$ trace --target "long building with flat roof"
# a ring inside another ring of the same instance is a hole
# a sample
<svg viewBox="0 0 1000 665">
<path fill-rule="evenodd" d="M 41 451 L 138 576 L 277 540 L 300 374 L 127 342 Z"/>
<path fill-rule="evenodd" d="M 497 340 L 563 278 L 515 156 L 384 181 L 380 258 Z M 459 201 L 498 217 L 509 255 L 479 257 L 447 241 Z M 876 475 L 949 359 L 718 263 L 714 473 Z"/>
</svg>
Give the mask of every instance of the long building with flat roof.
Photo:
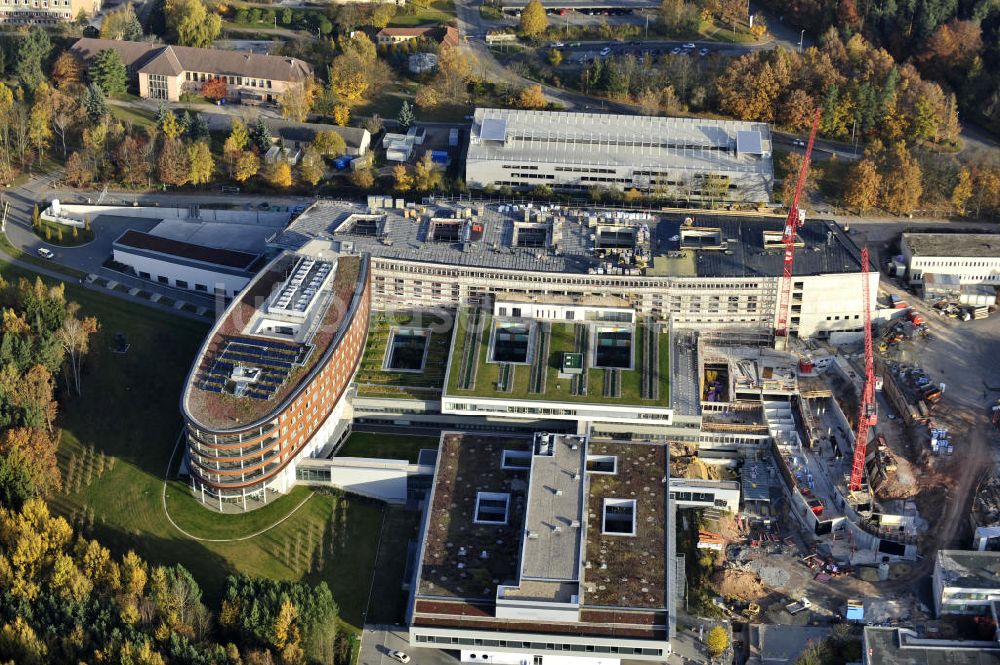
<svg viewBox="0 0 1000 665">
<path fill-rule="evenodd" d="M 472 187 L 508 187 L 521 190 L 544 184 L 565 191 L 584 191 L 597 187 L 654 192 L 676 200 L 767 203 L 773 184 L 771 132 L 766 124 L 723 120 L 480 108 L 475 111 L 466 160 L 466 183 Z"/>
<path fill-rule="evenodd" d="M 456 306 L 489 303 L 515 295 L 545 302 L 552 298 L 576 300 L 597 296 L 622 299 L 640 316 L 678 328 L 756 330 L 769 337 L 776 326 L 780 281 L 783 267 L 782 218 L 777 216 L 653 211 L 629 211 L 542 205 L 439 203 L 401 207 L 380 207 L 373 196 L 372 205 L 318 201 L 271 242 L 273 249 L 297 249 L 314 237 L 329 240 L 337 251 L 372 256 L 374 306 L 383 310 L 404 301 L 410 307 Z M 850 335 L 861 336 L 863 303 L 860 251 L 847 234 L 833 221 L 809 220 L 800 228 L 795 259 L 790 320 L 792 334 L 801 337 Z M 877 291 L 878 272 L 869 272 L 871 304 Z"/>
<path fill-rule="evenodd" d="M 958 279 L 960 285 L 988 284 L 1000 286 L 1000 234 L 974 233 L 903 233 L 901 243 L 901 251 L 907 266 L 910 284 L 923 284 L 926 275 L 950 276 Z"/>
</svg>

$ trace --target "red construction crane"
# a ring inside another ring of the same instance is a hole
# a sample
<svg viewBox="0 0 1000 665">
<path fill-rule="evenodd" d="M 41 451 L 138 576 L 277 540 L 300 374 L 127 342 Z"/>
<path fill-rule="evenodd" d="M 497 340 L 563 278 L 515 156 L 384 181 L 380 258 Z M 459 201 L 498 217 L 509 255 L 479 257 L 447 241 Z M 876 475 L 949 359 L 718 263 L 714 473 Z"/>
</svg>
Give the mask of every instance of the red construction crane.
<svg viewBox="0 0 1000 665">
<path fill-rule="evenodd" d="M 869 260 L 868 248 L 864 247 L 861 254 L 864 304 L 865 374 L 863 391 L 859 408 L 855 438 L 854 455 L 849 490 L 854 491 L 860 489 L 862 484 L 869 428 L 877 423 L 877 413 L 875 395 L 875 380 L 873 362 L 873 344 L 870 309 Z"/>
<path fill-rule="evenodd" d="M 787 219 L 783 230 L 782 241 L 784 245 L 784 264 L 779 303 L 779 315 L 776 335 L 787 340 L 795 244 L 798 230 L 804 220 L 804 213 L 800 210 L 798 205 L 807 174 L 813 147 L 821 115 L 820 109 L 816 109 L 810 134 L 801 166 L 793 199 L 790 205 Z"/>
</svg>

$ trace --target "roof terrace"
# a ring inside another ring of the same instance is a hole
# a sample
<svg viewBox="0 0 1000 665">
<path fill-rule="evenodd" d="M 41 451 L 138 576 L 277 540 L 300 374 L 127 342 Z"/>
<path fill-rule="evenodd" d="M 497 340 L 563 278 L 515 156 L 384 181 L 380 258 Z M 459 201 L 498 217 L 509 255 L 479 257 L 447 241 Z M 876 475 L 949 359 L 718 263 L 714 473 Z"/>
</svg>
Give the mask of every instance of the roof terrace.
<svg viewBox="0 0 1000 665">
<path fill-rule="evenodd" d="M 365 352 L 355 379 L 359 397 L 386 397 L 404 399 L 438 400 L 443 389 L 454 320 L 454 313 L 445 311 L 394 311 L 393 313 L 372 312 Z"/>
<path fill-rule="evenodd" d="M 658 326 L 642 323 L 636 326 L 603 322 L 587 323 L 555 322 L 498 318 L 479 310 L 462 309 L 459 313 L 451 348 L 446 393 L 451 396 L 466 396 L 512 400 L 528 400 L 665 407 L 669 405 L 669 335 Z M 563 372 L 566 354 L 580 354 L 572 357 L 573 364 L 582 359 L 581 371 Z"/>
</svg>

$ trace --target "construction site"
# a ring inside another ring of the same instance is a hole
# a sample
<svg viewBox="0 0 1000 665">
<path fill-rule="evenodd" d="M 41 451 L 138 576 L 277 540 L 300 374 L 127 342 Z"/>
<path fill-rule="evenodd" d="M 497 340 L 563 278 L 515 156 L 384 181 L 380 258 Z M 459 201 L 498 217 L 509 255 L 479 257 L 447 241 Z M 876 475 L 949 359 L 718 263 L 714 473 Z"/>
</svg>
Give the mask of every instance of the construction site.
<svg viewBox="0 0 1000 665">
<path fill-rule="evenodd" d="M 735 621 L 802 625 L 847 620 L 895 625 L 935 619 L 926 581 L 937 549 L 951 547 L 1000 550 L 1000 476 L 992 473 L 1000 414 L 999 386 L 992 387 L 989 373 L 1000 356 L 1000 329 L 989 305 L 954 316 L 949 303 L 932 290 L 928 301 L 883 279 L 876 294 L 867 278 L 857 281 L 869 306 L 859 339 L 845 343 L 798 339 L 785 333 L 796 302 L 789 286 L 782 285 L 775 348 L 740 343 L 733 335 L 703 333 L 688 343 L 696 355 L 702 423 L 698 445 L 677 445 L 671 454 L 672 476 L 740 480 L 742 507 L 736 516 L 705 510 L 696 529 L 689 528 L 698 565 L 688 564 L 688 577 L 707 581 L 711 609 Z M 793 237 L 802 220 L 791 213 L 785 227 L 787 283 L 794 254 Z M 876 270 L 866 247 L 862 253 L 865 270 Z M 688 589 L 689 607 L 697 595 Z"/>
</svg>

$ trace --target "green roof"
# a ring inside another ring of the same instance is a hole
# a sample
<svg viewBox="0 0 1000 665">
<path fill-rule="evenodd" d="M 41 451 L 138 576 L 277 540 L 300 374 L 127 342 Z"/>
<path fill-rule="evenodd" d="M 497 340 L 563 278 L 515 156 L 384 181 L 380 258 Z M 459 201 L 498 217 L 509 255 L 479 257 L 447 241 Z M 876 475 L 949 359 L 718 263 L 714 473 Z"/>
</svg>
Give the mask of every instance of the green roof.
<svg viewBox="0 0 1000 665">
<path fill-rule="evenodd" d="M 587 354 L 580 353 L 579 343 L 587 338 L 585 323 L 536 321 L 527 365 L 512 365 L 488 361 L 492 315 L 463 308 L 459 313 L 452 340 L 447 391 L 448 396 L 602 404 L 624 404 L 655 407 L 669 407 L 669 335 L 664 332 L 654 333 L 660 328 L 643 323 L 636 326 L 632 344 L 633 370 L 608 370 L 590 366 Z M 581 378 L 559 377 L 566 355 L 578 357 L 585 370 Z M 647 362 L 648 350 L 659 357 L 657 362 Z M 479 326 L 470 326 L 470 321 L 478 315 Z M 657 338 L 652 345 L 648 344 L 651 333 Z M 585 377 L 585 391 L 577 384 Z M 614 373 L 621 378 L 617 383 L 614 379 Z"/>
<path fill-rule="evenodd" d="M 439 400 L 444 383 L 453 321 L 452 316 L 420 311 L 396 312 L 389 314 L 380 311 L 372 313 L 364 355 L 355 379 L 359 397 L 386 397 L 404 399 Z M 430 329 L 429 346 L 422 371 L 416 372 L 406 371 L 395 372 L 384 369 L 387 346 L 391 338 L 393 329 L 402 327 Z"/>
</svg>

